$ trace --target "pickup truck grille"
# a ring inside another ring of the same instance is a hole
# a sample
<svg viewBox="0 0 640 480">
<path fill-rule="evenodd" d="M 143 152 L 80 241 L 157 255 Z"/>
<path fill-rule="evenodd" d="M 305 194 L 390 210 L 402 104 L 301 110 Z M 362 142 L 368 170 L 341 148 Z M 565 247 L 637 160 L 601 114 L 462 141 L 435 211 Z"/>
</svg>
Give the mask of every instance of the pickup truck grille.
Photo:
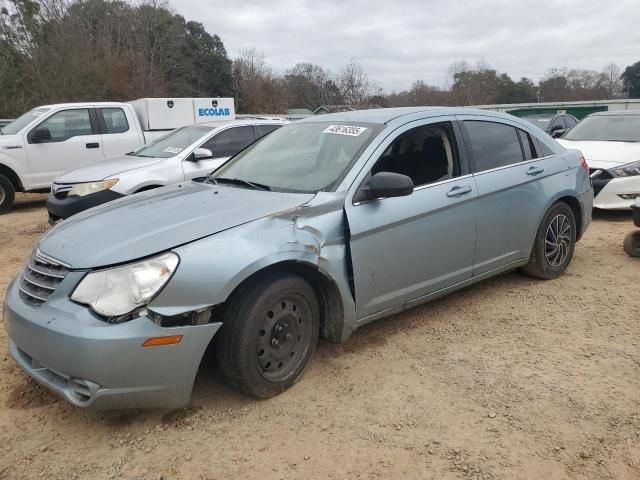
<svg viewBox="0 0 640 480">
<path fill-rule="evenodd" d="M 19 289 L 21 297 L 26 301 L 34 305 L 40 305 L 44 303 L 66 276 L 70 269 L 67 265 L 50 258 L 38 251 L 36 251 L 28 260 L 22 273 Z"/>
</svg>

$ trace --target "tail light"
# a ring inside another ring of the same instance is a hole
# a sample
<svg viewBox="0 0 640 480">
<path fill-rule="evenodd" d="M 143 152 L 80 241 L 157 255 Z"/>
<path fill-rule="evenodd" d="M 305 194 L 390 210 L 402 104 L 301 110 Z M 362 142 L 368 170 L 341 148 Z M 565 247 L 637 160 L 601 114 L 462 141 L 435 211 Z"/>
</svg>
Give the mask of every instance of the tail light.
<svg viewBox="0 0 640 480">
<path fill-rule="evenodd" d="M 589 167 L 587 162 L 583 155 L 582 157 L 581 155 L 581 165 L 587 174 L 588 176 L 589 174 Z"/>
</svg>

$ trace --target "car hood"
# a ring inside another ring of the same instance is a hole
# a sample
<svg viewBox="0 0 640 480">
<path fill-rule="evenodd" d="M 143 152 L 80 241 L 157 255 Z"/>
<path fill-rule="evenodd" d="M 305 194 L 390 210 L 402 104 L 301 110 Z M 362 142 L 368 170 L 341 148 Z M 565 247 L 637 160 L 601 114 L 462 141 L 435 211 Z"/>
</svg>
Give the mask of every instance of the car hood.
<svg viewBox="0 0 640 480">
<path fill-rule="evenodd" d="M 165 158 L 149 157 L 139 157 L 128 155 L 120 155 L 102 161 L 94 162 L 85 164 L 77 168 L 64 173 L 55 179 L 55 183 L 64 184 L 69 184 L 96 181 L 114 177 L 124 172 L 138 168 L 147 167 L 166 160 Z"/>
<path fill-rule="evenodd" d="M 167 250 L 274 213 L 300 206 L 313 198 L 313 194 L 280 193 L 195 182 L 185 182 L 129 196 L 85 211 L 70 218 L 51 229 L 38 243 L 38 248 L 44 253 L 77 269 L 93 268 L 127 262 Z"/>
<path fill-rule="evenodd" d="M 557 140 L 563 147 L 567 148 L 580 150 L 583 154 L 590 168 L 603 169 L 612 168 L 621 165 L 640 160 L 640 143 L 634 142 L 589 141 L 572 141 L 564 139 Z"/>
</svg>

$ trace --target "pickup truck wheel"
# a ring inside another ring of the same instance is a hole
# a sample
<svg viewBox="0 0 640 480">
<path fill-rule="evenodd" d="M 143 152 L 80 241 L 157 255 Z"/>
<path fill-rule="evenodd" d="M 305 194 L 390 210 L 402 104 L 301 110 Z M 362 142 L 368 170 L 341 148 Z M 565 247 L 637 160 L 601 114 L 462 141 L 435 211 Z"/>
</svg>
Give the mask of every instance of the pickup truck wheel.
<svg viewBox="0 0 640 480">
<path fill-rule="evenodd" d="M 216 352 L 218 364 L 228 380 L 233 386 L 252 396 L 266 398 L 274 396 L 288 388 L 298 380 L 315 351 L 319 334 L 319 306 L 314 290 L 304 279 L 292 274 L 273 274 L 249 284 L 233 295 L 223 315 L 223 326 L 216 336 Z"/>
<path fill-rule="evenodd" d="M 0 175 L 0 214 L 8 212 L 11 208 L 13 204 L 15 197 L 15 189 L 13 185 L 9 179 L 2 175 Z"/>
<path fill-rule="evenodd" d="M 636 257 L 640 257 L 640 230 L 636 230 L 626 235 L 624 240 L 623 245 L 625 251 L 629 256 Z"/>
<path fill-rule="evenodd" d="M 539 227 L 528 264 L 523 268 L 524 272 L 531 276 L 543 279 L 554 279 L 559 277 L 566 269 L 572 258 L 575 246 L 577 232 L 575 216 L 573 211 L 565 202 L 559 202 L 552 206 L 543 219 Z"/>
</svg>

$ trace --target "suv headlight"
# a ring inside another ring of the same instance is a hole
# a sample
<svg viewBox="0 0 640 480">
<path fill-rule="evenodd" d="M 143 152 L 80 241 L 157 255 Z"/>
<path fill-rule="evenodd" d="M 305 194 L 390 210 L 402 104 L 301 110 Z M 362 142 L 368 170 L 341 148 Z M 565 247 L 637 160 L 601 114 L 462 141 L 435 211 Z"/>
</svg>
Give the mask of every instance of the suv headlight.
<svg viewBox="0 0 640 480">
<path fill-rule="evenodd" d="M 113 179 L 109 179 L 102 181 L 97 182 L 79 183 L 74 185 L 68 193 L 68 196 L 77 196 L 82 197 L 94 193 L 112 188 L 119 180 L 115 178 Z"/>
<path fill-rule="evenodd" d="M 613 176 L 616 177 L 621 177 L 636 176 L 640 175 L 640 161 L 636 161 L 619 167 L 613 168 L 607 171 Z"/>
<path fill-rule="evenodd" d="M 153 258 L 127 265 L 88 273 L 77 286 L 71 296 L 72 300 L 82 304 L 89 305 L 97 314 L 115 320 L 149 303 L 152 298 L 161 290 L 171 277 L 179 262 L 177 254 L 169 252 Z"/>
</svg>

